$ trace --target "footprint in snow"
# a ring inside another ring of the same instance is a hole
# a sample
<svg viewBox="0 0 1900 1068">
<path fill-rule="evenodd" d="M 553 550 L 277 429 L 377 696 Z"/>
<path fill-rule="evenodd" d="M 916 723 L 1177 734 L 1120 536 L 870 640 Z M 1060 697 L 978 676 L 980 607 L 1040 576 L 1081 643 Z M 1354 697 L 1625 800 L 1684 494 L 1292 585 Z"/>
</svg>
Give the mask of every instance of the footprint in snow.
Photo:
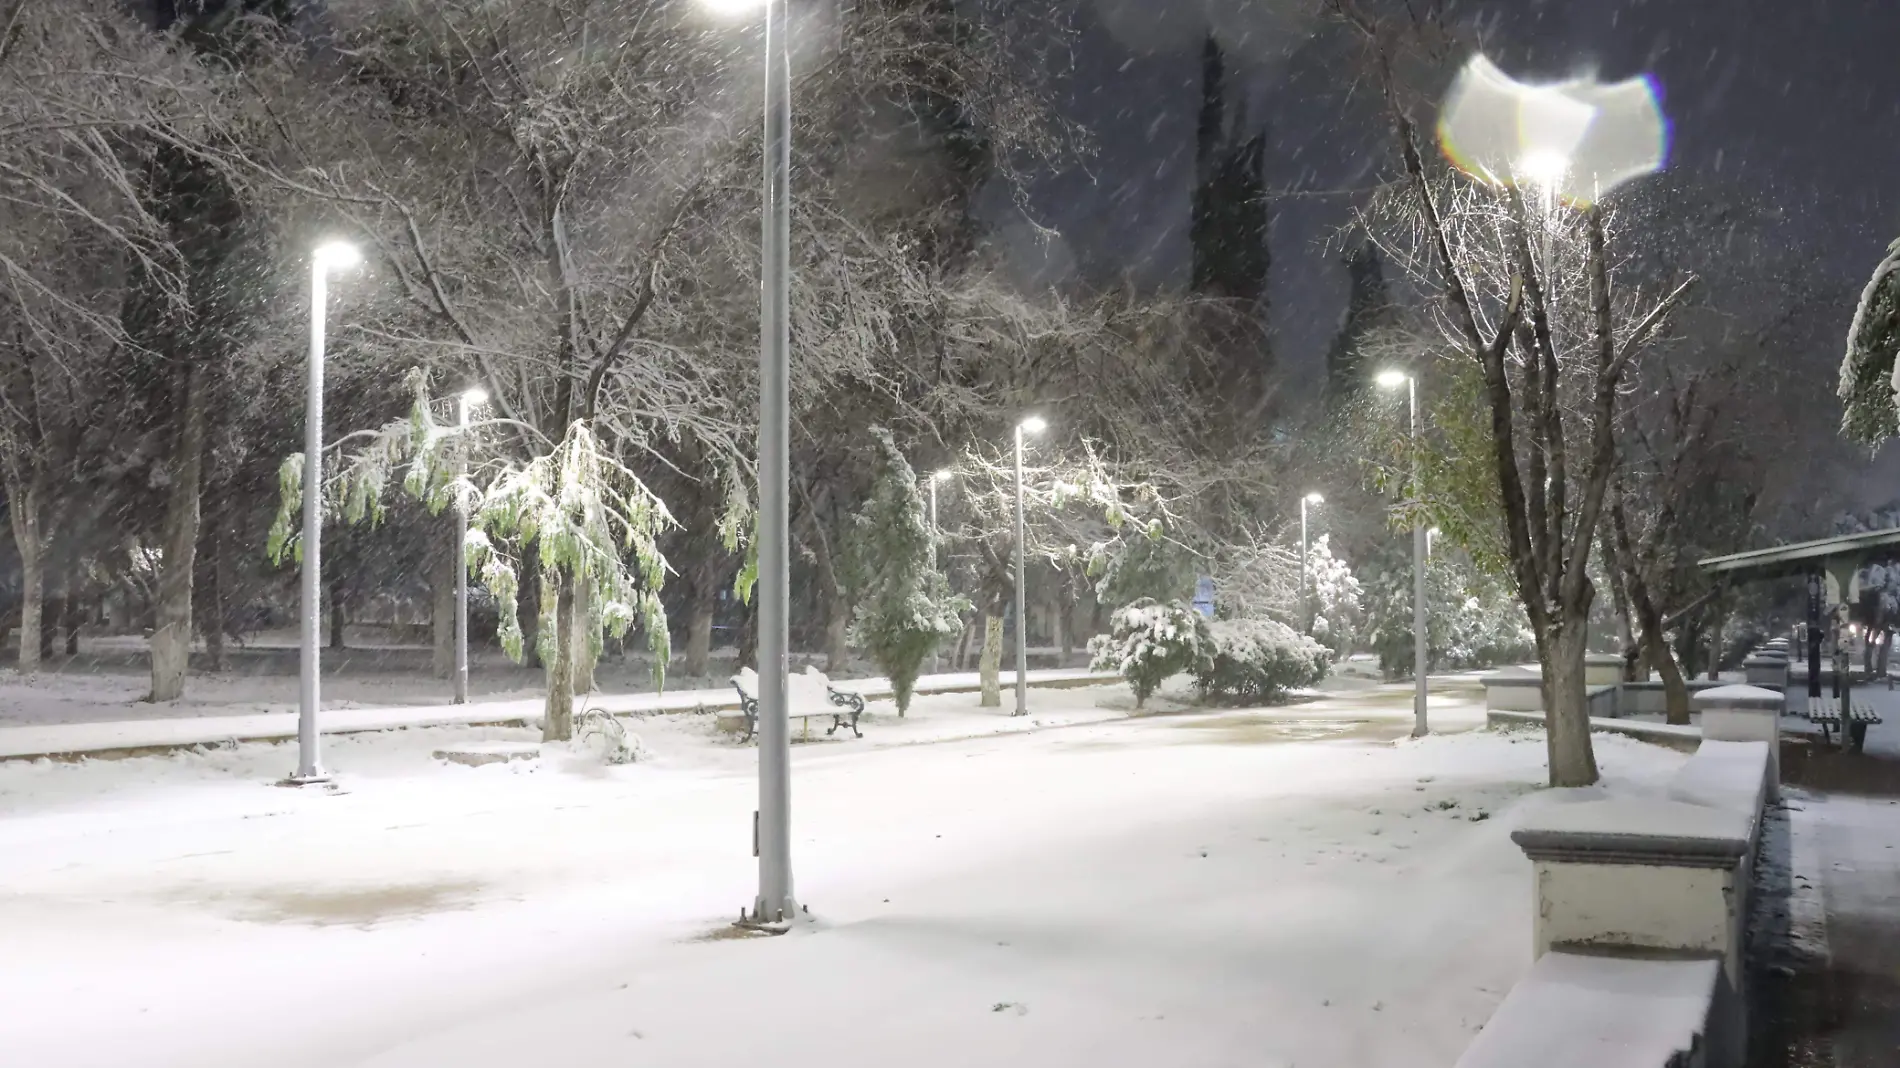
<svg viewBox="0 0 1900 1068">
<path fill-rule="evenodd" d="M 1012 1012 L 1018 1016 L 1025 1016 L 1028 1011 L 1027 1006 L 1019 1003 L 1007 1002 L 999 1002 L 992 1006 L 992 1013 Z"/>
</svg>

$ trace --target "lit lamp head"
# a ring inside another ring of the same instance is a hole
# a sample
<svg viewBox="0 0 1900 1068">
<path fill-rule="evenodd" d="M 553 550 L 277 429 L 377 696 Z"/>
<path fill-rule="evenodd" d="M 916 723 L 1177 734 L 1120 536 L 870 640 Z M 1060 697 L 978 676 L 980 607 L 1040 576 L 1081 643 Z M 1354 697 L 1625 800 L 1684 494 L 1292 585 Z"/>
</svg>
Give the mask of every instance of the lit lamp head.
<svg viewBox="0 0 1900 1068">
<path fill-rule="evenodd" d="M 947 481 L 953 477 L 954 473 L 951 469 L 938 469 L 932 474 L 931 479 L 934 482 L 939 483 Z"/>
<path fill-rule="evenodd" d="M 1310 492 L 1304 498 L 1305 502 L 1312 505 L 1317 505 L 1324 502 L 1324 496 L 1317 492 Z"/>
<path fill-rule="evenodd" d="M 325 272 L 353 267 L 361 263 L 360 251 L 352 244 L 342 241 L 332 241 L 317 247 L 314 252 L 314 262 L 316 267 Z"/>
<path fill-rule="evenodd" d="M 1032 415 L 1025 418 L 1019 423 L 1018 429 L 1025 434 L 1039 434 L 1047 428 L 1047 423 L 1042 417 Z"/>
<path fill-rule="evenodd" d="M 1378 386 L 1389 389 L 1402 387 L 1410 381 L 1410 375 L 1405 372 L 1397 370 L 1384 370 L 1377 375 L 1375 381 Z"/>
<path fill-rule="evenodd" d="M 485 389 L 478 387 L 467 389 L 461 396 L 462 402 L 466 407 L 471 408 L 479 407 L 488 401 L 489 396 Z"/>
<path fill-rule="evenodd" d="M 726 17 L 738 17 L 764 10 L 771 0 L 701 0 L 702 5 L 715 14 Z"/>
</svg>

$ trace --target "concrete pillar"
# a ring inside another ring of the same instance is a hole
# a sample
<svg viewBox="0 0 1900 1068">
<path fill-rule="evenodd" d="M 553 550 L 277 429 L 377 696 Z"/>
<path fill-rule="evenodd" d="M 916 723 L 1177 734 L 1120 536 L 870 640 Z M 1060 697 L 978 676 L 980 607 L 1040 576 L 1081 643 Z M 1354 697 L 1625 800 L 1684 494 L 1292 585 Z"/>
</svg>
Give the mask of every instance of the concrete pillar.
<svg viewBox="0 0 1900 1068">
<path fill-rule="evenodd" d="M 1788 685 L 1790 669 L 1788 657 L 1784 654 L 1779 655 L 1764 651 L 1750 656 L 1743 662 L 1747 685 L 1785 692 Z"/>
<path fill-rule="evenodd" d="M 1692 696 L 1692 707 L 1699 713 L 1703 739 L 1715 741 L 1763 741 L 1769 745 L 1769 793 L 1778 794 L 1780 723 L 1784 700 L 1783 694 L 1752 685 L 1730 685 L 1705 690 Z"/>
<path fill-rule="evenodd" d="M 1589 687 L 1619 684 L 1622 680 L 1623 658 L 1616 654 L 1589 654 L 1585 660 L 1585 684 Z"/>
</svg>

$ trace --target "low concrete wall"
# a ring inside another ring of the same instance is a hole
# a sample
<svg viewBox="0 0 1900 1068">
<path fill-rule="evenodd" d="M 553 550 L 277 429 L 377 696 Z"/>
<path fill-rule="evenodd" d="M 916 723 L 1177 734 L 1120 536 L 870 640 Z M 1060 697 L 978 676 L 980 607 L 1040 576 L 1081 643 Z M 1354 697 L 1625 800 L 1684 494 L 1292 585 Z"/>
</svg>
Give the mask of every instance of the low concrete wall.
<svg viewBox="0 0 1900 1068">
<path fill-rule="evenodd" d="M 1659 681 L 1627 682 L 1621 684 L 1620 714 L 1624 716 L 1651 715 L 1662 715 L 1666 713 L 1666 695 L 1663 682 Z M 1733 684 L 1719 681 L 1695 680 L 1685 682 L 1692 701 L 1697 693 Z"/>
<path fill-rule="evenodd" d="M 1724 1001 L 1723 974 L 1716 960 L 1634 960 L 1554 951 L 1539 958 L 1528 975 L 1516 985 L 1457 1063 L 1457 1068 L 1534 1068 L 1545 1065 L 1588 1065 L 1592 1068 L 1708 1068 L 1711 1007 Z"/>
<path fill-rule="evenodd" d="M 1532 863 L 1534 899 L 1532 943 L 1537 963 L 1459 1060 L 1459 1068 L 1571 1063 L 1636 1068 L 1742 1068 L 1748 1050 L 1743 952 L 1763 806 L 1777 787 L 1773 737 L 1759 737 L 1778 724 L 1778 694 L 1758 688 L 1732 685 L 1699 696 L 1705 724 L 1713 720 L 1717 733 L 1754 735 L 1747 740 L 1706 739 L 1671 782 L 1666 800 L 1617 798 L 1551 805 L 1533 814 L 1511 835 Z M 1611 994 L 1634 994 L 1618 1006 Z"/>
<path fill-rule="evenodd" d="M 1614 683 L 1589 686 L 1586 690 L 1586 698 L 1589 718 L 1617 718 L 1622 714 L 1620 698 L 1621 685 Z"/>
<path fill-rule="evenodd" d="M 1481 680 L 1485 688 L 1487 710 L 1534 712 L 1543 710 L 1542 683 L 1538 673 L 1518 668 L 1512 668 L 1485 676 Z"/>
</svg>

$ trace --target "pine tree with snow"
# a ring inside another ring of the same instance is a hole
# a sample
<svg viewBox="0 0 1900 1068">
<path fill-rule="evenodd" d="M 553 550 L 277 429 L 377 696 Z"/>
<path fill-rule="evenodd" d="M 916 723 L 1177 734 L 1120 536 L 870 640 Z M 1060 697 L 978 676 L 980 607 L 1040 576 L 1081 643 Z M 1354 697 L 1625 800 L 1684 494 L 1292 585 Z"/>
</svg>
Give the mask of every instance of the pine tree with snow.
<svg viewBox="0 0 1900 1068">
<path fill-rule="evenodd" d="M 1895 359 L 1900 350 L 1900 239 L 1890 245 L 1888 255 L 1879 263 L 1861 295 L 1848 332 L 1846 352 L 1840 374 L 1839 395 L 1844 405 L 1842 432 L 1850 438 L 1874 446 L 1900 433 L 1900 417 L 1896 413 L 1896 396 L 1900 389 L 1900 364 Z"/>
<path fill-rule="evenodd" d="M 914 472 L 886 429 L 873 427 L 877 453 L 871 494 L 853 519 L 847 549 L 847 581 L 856 604 L 852 638 L 889 678 L 900 717 L 907 711 L 922 663 L 942 642 L 962 631 L 961 613 L 970 607 L 966 600 L 951 593 L 947 578 L 936 564 L 936 535 L 928 523 L 924 499 Z"/>
</svg>

